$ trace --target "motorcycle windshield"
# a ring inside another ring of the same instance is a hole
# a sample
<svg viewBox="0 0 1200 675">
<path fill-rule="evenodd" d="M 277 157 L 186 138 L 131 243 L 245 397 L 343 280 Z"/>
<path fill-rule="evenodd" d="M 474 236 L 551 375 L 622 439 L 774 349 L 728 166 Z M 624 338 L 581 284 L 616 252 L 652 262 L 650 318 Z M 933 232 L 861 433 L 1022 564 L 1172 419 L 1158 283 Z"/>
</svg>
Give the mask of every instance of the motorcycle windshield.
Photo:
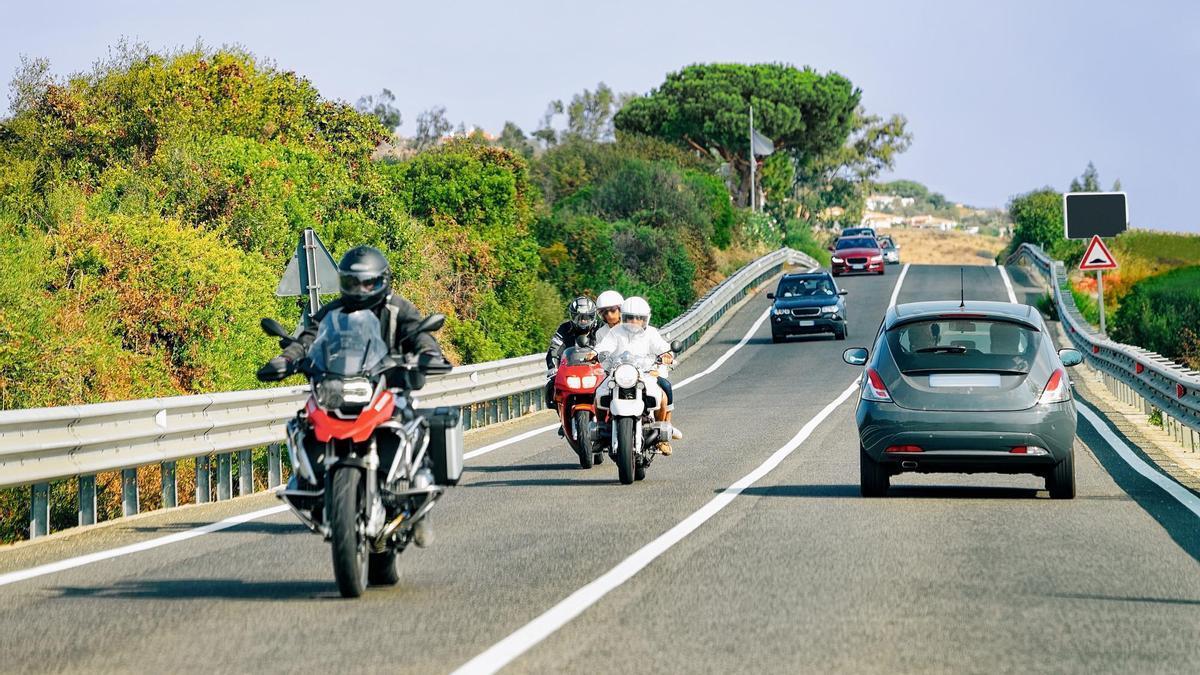
<svg viewBox="0 0 1200 675">
<path fill-rule="evenodd" d="M 338 309 L 328 313 L 319 326 L 317 336 L 309 350 L 309 357 L 314 369 L 325 374 L 346 377 L 356 377 L 367 373 L 373 368 L 389 353 L 382 338 L 380 321 L 370 310 L 360 310 L 348 313 Z"/>
<path fill-rule="evenodd" d="M 617 367 L 623 364 L 629 364 L 640 370 L 649 370 L 653 368 L 655 364 L 655 359 L 649 356 L 637 354 L 629 351 L 625 351 L 613 356 L 609 359 L 609 366 L 608 370 L 613 370 Z"/>
</svg>

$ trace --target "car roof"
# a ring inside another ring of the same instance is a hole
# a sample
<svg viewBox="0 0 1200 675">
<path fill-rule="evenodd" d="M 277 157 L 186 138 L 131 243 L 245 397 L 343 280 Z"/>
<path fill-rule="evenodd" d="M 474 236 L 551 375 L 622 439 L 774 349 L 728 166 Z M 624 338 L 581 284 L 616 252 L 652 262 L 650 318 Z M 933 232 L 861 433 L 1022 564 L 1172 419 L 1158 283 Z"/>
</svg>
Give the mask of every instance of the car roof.
<svg viewBox="0 0 1200 675">
<path fill-rule="evenodd" d="M 1041 330 L 1040 316 L 1035 308 L 1028 305 L 1004 302 L 986 301 L 965 301 L 961 307 L 959 301 L 948 300 L 946 301 L 928 301 L 900 304 L 888 309 L 884 321 L 886 329 L 890 329 L 898 325 L 931 318 L 947 318 L 956 316 L 1016 322 L 1028 326 L 1037 330 Z"/>
</svg>

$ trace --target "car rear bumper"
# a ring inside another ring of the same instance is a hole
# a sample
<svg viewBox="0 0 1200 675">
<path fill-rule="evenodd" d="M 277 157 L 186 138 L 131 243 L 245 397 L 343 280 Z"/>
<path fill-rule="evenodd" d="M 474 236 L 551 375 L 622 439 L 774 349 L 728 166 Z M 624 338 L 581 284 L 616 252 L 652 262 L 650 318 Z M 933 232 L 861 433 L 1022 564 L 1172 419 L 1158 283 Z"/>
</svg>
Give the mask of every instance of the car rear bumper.
<svg viewBox="0 0 1200 675">
<path fill-rule="evenodd" d="M 814 317 L 798 317 L 790 315 L 777 315 L 771 317 L 772 332 L 777 335 L 785 335 L 823 333 L 836 333 L 844 329 L 845 322 L 843 317 L 824 314 Z"/>
<path fill-rule="evenodd" d="M 1020 411 L 967 412 L 963 411 L 925 411 L 905 409 L 891 403 L 860 401 L 856 414 L 861 445 L 873 459 L 893 467 L 893 471 L 1032 473 L 1042 473 L 1071 453 L 1076 431 L 1076 414 L 1072 402 L 1040 406 Z M 1044 455 L 1011 453 L 1012 448 L 1019 446 L 1042 448 L 1049 453 Z M 886 452 L 890 446 L 919 446 L 923 452 Z"/>
</svg>

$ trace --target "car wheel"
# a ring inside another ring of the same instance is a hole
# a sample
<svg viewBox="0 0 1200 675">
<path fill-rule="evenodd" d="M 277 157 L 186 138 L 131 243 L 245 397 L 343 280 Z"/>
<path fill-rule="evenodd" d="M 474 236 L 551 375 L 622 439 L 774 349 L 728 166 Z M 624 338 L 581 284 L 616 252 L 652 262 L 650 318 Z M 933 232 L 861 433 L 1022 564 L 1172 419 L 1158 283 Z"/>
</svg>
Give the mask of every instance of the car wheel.
<svg viewBox="0 0 1200 675">
<path fill-rule="evenodd" d="M 1057 463 L 1046 477 L 1046 486 L 1051 499 L 1074 499 L 1076 490 L 1075 485 L 1075 477 L 1073 465 L 1073 449 L 1070 449 L 1063 460 Z"/>
<path fill-rule="evenodd" d="M 863 497 L 880 497 L 885 496 L 890 484 L 890 476 L 885 467 L 871 457 L 860 444 L 860 492 Z"/>
<path fill-rule="evenodd" d="M 848 330 L 844 325 L 843 327 L 835 331 L 835 338 L 838 340 L 844 340 L 847 338 Z"/>
</svg>

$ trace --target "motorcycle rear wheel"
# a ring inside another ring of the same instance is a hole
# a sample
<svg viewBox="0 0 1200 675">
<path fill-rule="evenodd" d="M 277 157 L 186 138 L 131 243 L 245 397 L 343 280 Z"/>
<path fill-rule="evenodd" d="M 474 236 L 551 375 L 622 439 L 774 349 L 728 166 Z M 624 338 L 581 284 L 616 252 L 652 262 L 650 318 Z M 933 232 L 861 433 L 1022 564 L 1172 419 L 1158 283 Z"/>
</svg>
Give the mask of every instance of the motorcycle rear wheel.
<svg viewBox="0 0 1200 675">
<path fill-rule="evenodd" d="M 331 512 L 330 522 L 332 559 L 335 577 L 340 594 L 344 597 L 353 598 L 361 596 L 365 589 L 368 573 L 369 552 L 365 536 L 359 532 L 359 488 L 362 481 L 362 471 L 352 467 L 342 467 L 335 470 L 332 476 L 328 505 Z"/>
<path fill-rule="evenodd" d="M 622 417 L 617 420 L 617 440 L 618 448 L 616 461 L 618 468 L 620 484 L 632 484 L 635 480 L 635 442 L 634 438 L 635 420 L 630 417 Z"/>
<path fill-rule="evenodd" d="M 591 444 L 588 438 L 587 430 L 591 420 L 591 413 L 586 410 L 579 410 L 574 413 L 573 419 L 575 438 L 575 448 L 578 454 L 581 468 L 586 469 L 592 468 L 594 462 Z"/>
</svg>

